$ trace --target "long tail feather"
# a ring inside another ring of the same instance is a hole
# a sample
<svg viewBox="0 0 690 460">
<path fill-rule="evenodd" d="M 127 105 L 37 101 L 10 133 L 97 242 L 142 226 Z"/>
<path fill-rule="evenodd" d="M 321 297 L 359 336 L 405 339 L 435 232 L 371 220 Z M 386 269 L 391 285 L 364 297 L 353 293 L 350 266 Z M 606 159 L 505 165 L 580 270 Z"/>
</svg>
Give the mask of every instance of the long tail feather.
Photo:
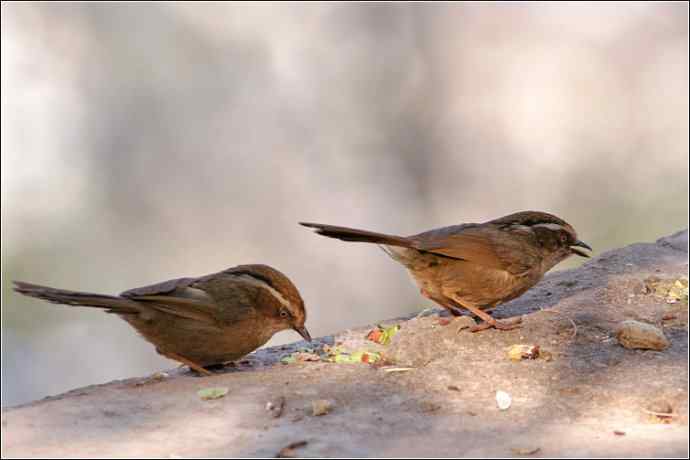
<svg viewBox="0 0 690 460">
<path fill-rule="evenodd" d="M 119 297 L 59 289 L 18 281 L 14 281 L 14 290 L 21 294 L 55 303 L 74 306 L 82 306 L 102 308 L 114 313 L 137 313 L 141 311 L 136 302 Z"/>
<path fill-rule="evenodd" d="M 363 242 L 404 247 L 411 247 L 412 243 L 408 238 L 392 235 L 383 234 L 369 231 L 350 228 L 324 224 L 310 223 L 306 223 L 300 222 L 300 225 L 315 229 L 315 233 L 328 237 L 350 242 Z"/>
</svg>

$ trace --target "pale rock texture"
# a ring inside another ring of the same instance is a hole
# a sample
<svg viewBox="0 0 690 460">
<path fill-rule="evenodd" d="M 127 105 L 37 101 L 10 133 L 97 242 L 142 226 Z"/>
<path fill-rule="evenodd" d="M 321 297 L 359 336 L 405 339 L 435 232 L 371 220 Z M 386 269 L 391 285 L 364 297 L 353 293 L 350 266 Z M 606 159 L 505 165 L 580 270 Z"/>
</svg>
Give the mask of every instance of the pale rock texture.
<svg viewBox="0 0 690 460">
<path fill-rule="evenodd" d="M 372 327 L 351 330 L 316 340 L 310 348 L 339 347 L 350 350 L 369 349 L 381 352 L 395 366 L 409 367 L 403 372 L 389 372 L 380 364 L 342 364 L 314 361 L 280 364 L 280 358 L 308 345 L 303 342 L 260 350 L 248 356 L 247 361 L 202 379 L 184 370 L 167 371 L 167 378 L 134 378 L 77 389 L 62 395 L 2 410 L 2 457 L 275 457 L 278 453 L 309 457 L 505 457 L 526 455 L 550 457 L 688 457 L 688 300 L 671 303 L 643 287 L 651 275 L 670 284 L 688 274 L 687 230 L 651 243 L 640 243 L 599 254 L 576 269 L 553 272 L 526 294 L 494 310 L 496 318 L 523 317 L 522 328 L 508 331 L 489 330 L 474 334 L 467 331 L 470 317 L 451 320 L 438 309 L 429 314 L 378 322 L 402 327 L 389 345 L 381 346 L 365 339 Z M 616 340 L 616 326 L 628 319 L 656 325 L 669 342 L 663 351 L 625 349 Z M 516 343 L 540 346 L 540 358 L 511 361 L 507 350 Z M 228 388 L 226 396 L 204 402 L 196 392 L 212 387 Z M 500 411 L 495 396 L 499 390 L 512 396 L 509 410 Z M 329 401 L 331 410 L 315 417 L 312 401 Z M 655 401 L 663 401 L 665 417 L 650 416 L 649 412 Z"/>
</svg>

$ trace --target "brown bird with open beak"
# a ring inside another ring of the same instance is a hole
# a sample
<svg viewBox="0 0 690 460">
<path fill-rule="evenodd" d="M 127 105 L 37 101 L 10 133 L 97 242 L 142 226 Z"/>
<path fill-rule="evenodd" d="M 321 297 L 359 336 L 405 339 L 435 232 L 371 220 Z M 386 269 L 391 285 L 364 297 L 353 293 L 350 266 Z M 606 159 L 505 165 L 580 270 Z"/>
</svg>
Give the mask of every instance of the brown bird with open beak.
<svg viewBox="0 0 690 460">
<path fill-rule="evenodd" d="M 153 344 L 159 354 L 183 363 L 201 374 L 210 375 L 206 367 L 236 360 L 265 344 L 275 333 L 287 329 L 294 329 L 308 342 L 311 338 L 305 326 L 306 314 L 304 303 L 297 289 L 287 277 L 277 270 L 267 265 L 240 265 L 217 273 L 196 278 L 181 278 L 126 291 L 118 296 L 112 296 L 64 290 L 15 281 L 15 292 L 64 305 L 95 307 L 118 315 L 136 329 L 145 339 Z"/>
<path fill-rule="evenodd" d="M 362 242 L 380 244 L 391 257 L 406 267 L 419 286 L 421 294 L 458 315 L 460 309 L 468 310 L 485 321 L 472 329 L 474 332 L 492 327 L 505 330 L 517 327 L 520 320 L 510 322 L 498 321 L 484 311 L 521 295 L 538 282 L 548 270 L 572 255 L 590 257 L 578 248 L 592 249 L 579 239 L 573 227 L 563 220 L 551 214 L 535 211 L 523 211 L 479 224 L 471 223 L 440 228 L 406 237 L 330 225 L 311 223 L 300 224 L 315 229 L 317 234 L 350 242 Z"/>
</svg>

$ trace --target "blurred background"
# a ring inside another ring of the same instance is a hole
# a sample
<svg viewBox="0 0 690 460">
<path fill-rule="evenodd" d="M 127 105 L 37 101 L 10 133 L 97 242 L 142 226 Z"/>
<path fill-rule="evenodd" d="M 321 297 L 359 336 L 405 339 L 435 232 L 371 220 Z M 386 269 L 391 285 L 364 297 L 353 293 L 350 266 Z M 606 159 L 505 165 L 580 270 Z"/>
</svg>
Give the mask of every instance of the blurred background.
<svg viewBox="0 0 690 460">
<path fill-rule="evenodd" d="M 240 263 L 265 262 L 286 273 L 300 289 L 308 307 L 311 335 L 319 336 L 429 307 L 402 268 L 373 246 L 348 244 L 316 236 L 296 223 L 307 220 L 409 235 L 438 226 L 483 221 L 516 211 L 532 209 L 553 212 L 570 222 L 597 253 L 634 242 L 652 240 L 688 226 L 688 5 L 684 3 L 590 4 L 166 4 L 2 3 L 2 406 L 13 405 L 85 385 L 136 376 L 174 367 L 119 318 L 95 310 L 57 306 L 12 293 L 13 279 L 107 294 L 176 277 L 205 275 Z M 294 332 L 278 333 L 269 345 L 299 340 Z M 570 268 L 582 262 L 574 259 L 557 268 Z"/>
</svg>

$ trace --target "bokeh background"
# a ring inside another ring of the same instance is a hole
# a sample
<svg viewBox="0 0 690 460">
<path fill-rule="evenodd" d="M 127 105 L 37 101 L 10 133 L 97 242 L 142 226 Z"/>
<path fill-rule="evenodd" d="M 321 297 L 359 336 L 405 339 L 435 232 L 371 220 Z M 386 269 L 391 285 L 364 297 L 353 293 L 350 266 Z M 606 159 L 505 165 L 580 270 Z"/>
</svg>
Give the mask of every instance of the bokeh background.
<svg viewBox="0 0 690 460">
<path fill-rule="evenodd" d="M 315 337 L 430 306 L 420 295 L 403 269 L 374 247 L 341 243 L 316 236 L 295 224 L 301 220 L 341 224 L 403 234 L 464 222 L 479 222 L 523 209 L 547 210 L 567 219 L 598 252 L 634 242 L 652 240 L 688 225 L 688 7 L 687 3 L 585 4 L 126 4 L 2 3 L 2 406 L 13 405 L 80 386 L 174 367 L 117 317 L 90 310 L 57 306 L 13 294 L 11 279 L 108 294 L 174 277 L 202 275 L 241 263 L 266 262 L 287 273 L 300 288 L 309 310 L 308 325 Z M 297 341 L 297 334 L 283 331 L 270 344 Z"/>
</svg>

